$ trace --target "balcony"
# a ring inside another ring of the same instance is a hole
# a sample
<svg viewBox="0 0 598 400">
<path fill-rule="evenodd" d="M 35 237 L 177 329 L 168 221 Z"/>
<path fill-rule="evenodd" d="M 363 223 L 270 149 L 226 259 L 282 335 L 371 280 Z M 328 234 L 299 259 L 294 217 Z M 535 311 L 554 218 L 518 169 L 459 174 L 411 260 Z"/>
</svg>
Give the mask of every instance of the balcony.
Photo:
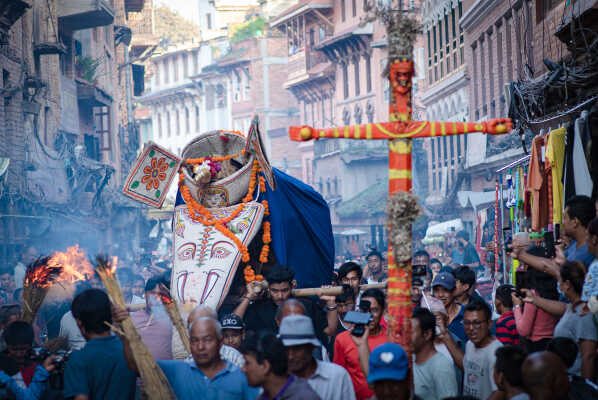
<svg viewBox="0 0 598 400">
<path fill-rule="evenodd" d="M 76 79 L 77 91 L 77 99 L 79 103 L 85 105 L 89 107 L 95 107 L 110 106 L 113 100 L 111 96 L 103 90 L 94 84 L 89 83 L 84 81 L 85 80 Z"/>
<path fill-rule="evenodd" d="M 61 28 L 67 31 L 74 31 L 109 25 L 114 22 L 115 12 L 106 0 L 58 0 L 57 4 L 57 8 L 59 23 Z"/>
<path fill-rule="evenodd" d="M 6 44 L 8 40 L 8 32 L 13 24 L 31 7 L 27 2 L 20 0 L 4 0 L 0 2 L 0 44 Z"/>
<path fill-rule="evenodd" d="M 289 88 L 298 84 L 306 81 L 315 77 L 318 73 L 324 70 L 321 68 L 313 68 L 317 66 L 319 67 L 324 63 L 328 64 L 325 56 L 322 53 L 301 49 L 290 56 L 289 55 L 287 68 L 288 74 L 284 86 L 285 88 Z"/>
</svg>

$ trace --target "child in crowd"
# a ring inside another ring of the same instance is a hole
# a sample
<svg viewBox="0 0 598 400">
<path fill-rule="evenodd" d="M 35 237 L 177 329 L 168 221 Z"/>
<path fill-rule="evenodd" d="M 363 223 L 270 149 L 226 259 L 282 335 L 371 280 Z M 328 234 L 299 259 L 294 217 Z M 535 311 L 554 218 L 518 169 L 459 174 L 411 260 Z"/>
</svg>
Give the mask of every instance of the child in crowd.
<svg viewBox="0 0 598 400">
<path fill-rule="evenodd" d="M 512 294 L 515 289 L 512 285 L 502 285 L 497 288 L 495 295 L 495 307 L 496 311 L 500 316 L 495 325 L 496 337 L 502 344 L 519 344 L 520 340 L 514 316 L 513 307 Z"/>
</svg>

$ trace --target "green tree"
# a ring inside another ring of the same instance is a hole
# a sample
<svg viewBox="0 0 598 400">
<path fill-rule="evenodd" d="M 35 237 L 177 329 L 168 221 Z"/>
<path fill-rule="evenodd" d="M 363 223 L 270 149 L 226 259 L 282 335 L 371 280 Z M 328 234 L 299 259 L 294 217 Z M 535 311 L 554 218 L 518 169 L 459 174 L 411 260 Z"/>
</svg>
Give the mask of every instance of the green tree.
<svg viewBox="0 0 598 400">
<path fill-rule="evenodd" d="M 156 36 L 167 39 L 169 43 L 179 43 L 188 42 L 193 39 L 198 43 L 200 39 L 200 33 L 198 25 L 188 20 L 181 15 L 179 13 L 164 5 L 157 5 L 154 11 L 155 31 Z"/>
</svg>

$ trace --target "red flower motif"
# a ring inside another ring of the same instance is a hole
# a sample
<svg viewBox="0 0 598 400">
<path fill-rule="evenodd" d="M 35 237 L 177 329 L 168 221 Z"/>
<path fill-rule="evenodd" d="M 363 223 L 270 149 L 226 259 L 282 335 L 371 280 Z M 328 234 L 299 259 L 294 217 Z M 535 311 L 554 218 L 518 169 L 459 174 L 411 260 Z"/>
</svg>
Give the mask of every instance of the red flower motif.
<svg viewBox="0 0 598 400">
<path fill-rule="evenodd" d="M 146 190 L 150 191 L 153 185 L 154 190 L 159 188 L 160 181 L 164 181 L 166 179 L 166 175 L 164 172 L 168 169 L 168 165 L 163 157 L 158 160 L 155 156 L 151 161 L 151 166 L 146 166 L 143 171 L 145 175 L 142 178 L 141 183 L 146 184 Z"/>
</svg>

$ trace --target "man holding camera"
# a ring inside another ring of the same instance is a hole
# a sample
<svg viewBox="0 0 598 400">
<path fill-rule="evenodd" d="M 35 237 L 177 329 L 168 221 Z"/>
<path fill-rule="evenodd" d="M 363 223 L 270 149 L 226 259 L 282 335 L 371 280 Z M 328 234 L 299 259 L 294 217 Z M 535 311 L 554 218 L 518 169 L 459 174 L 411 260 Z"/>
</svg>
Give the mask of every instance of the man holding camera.
<svg viewBox="0 0 598 400">
<path fill-rule="evenodd" d="M 5 399 L 11 395 L 18 399 L 34 400 L 39 399 L 48 392 L 49 388 L 48 383 L 50 375 L 56 367 L 55 365 L 56 355 L 48 355 L 43 361 L 42 365 L 38 365 L 29 358 L 32 349 L 34 334 L 32 326 L 24 321 L 15 321 L 8 325 L 2 336 L 7 344 L 7 350 L 0 354 L 0 398 Z"/>
<path fill-rule="evenodd" d="M 386 329 L 380 324 L 385 308 L 386 303 L 384 293 L 378 289 L 368 289 L 362 293 L 360 309 L 368 312 L 371 316 L 370 321 L 361 335 L 357 336 L 355 331 L 358 326 L 354 326 L 350 331 L 343 332 L 336 337 L 334 348 L 334 363 L 344 367 L 349 373 L 354 387 L 357 400 L 370 399 L 375 393 L 370 389 L 363 371 L 368 367 L 362 368 L 360 363 L 359 352 L 367 353 L 365 360 L 369 358 L 369 352 L 378 346 L 386 342 Z"/>
</svg>

